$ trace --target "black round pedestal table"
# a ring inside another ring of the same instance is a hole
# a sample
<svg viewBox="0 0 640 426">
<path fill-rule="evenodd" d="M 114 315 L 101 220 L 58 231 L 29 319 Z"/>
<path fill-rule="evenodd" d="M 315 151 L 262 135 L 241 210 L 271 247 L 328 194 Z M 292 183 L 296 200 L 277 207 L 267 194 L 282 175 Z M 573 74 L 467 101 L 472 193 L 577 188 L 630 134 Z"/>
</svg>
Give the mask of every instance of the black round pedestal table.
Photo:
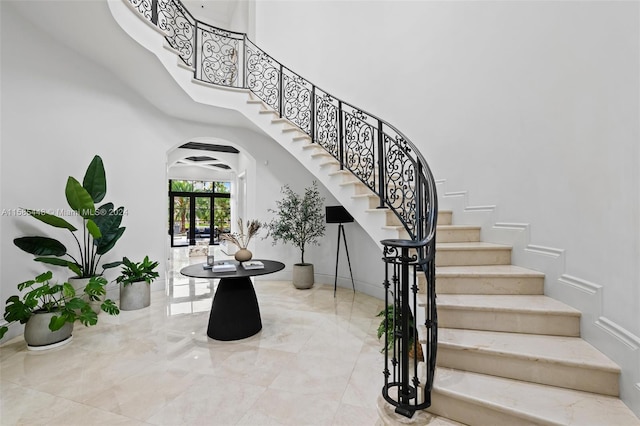
<svg viewBox="0 0 640 426">
<path fill-rule="evenodd" d="M 261 261 L 265 268 L 246 270 L 238 263 L 235 271 L 223 272 L 214 272 L 210 269 L 205 269 L 202 263 L 188 266 L 179 271 L 183 275 L 196 278 L 220 279 L 212 304 L 207 333 L 210 338 L 224 341 L 237 340 L 253 336 L 261 330 L 262 326 L 258 302 L 251 279 L 252 276 L 265 275 L 282 270 L 285 265 L 281 262 L 259 259 L 254 259 Z"/>
</svg>

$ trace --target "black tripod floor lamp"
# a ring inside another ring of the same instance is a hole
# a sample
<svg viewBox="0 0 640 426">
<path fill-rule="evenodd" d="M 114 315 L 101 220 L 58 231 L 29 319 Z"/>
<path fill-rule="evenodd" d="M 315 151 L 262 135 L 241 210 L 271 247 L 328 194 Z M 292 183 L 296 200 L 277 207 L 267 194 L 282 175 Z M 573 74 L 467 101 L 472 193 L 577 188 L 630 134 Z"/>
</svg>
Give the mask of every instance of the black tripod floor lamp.
<svg viewBox="0 0 640 426">
<path fill-rule="evenodd" d="M 341 235 L 344 241 L 352 284 L 354 293 L 355 293 L 355 286 L 352 272 L 347 243 L 344 227 L 344 223 L 350 223 L 354 222 L 354 219 L 343 206 L 326 206 L 326 221 L 328 224 L 333 223 L 339 223 L 338 232 L 338 236 L 336 258 L 336 262 L 334 286 L 334 297 L 336 296 L 338 267 Z"/>
</svg>

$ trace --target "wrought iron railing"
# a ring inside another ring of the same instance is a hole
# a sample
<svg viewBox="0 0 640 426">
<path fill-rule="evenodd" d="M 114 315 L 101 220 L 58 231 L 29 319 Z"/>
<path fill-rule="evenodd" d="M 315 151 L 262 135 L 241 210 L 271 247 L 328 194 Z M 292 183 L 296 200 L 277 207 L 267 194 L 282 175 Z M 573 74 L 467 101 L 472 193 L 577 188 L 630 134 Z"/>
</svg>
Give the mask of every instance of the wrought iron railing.
<svg viewBox="0 0 640 426">
<path fill-rule="evenodd" d="M 437 333 L 435 294 L 435 237 L 437 217 L 437 199 L 435 181 L 427 163 L 413 143 L 394 127 L 385 121 L 332 95 L 308 81 L 273 58 L 249 40 L 246 34 L 228 31 L 211 26 L 194 18 L 179 0 L 128 0 L 142 17 L 164 31 L 167 42 L 178 54 L 186 66 L 193 68 L 193 79 L 221 86 L 247 89 L 282 117 L 287 119 L 339 161 L 340 167 L 349 171 L 378 196 L 378 207 L 391 209 L 400 220 L 411 239 L 404 242 L 385 243 L 385 262 L 389 265 L 407 264 L 407 268 L 418 268 L 426 274 L 427 312 L 427 370 L 425 392 L 430 392 L 435 364 Z M 410 292 L 390 288 L 388 276 L 384 283 L 394 299 L 391 305 L 400 307 L 405 318 L 409 317 L 411 308 L 415 311 L 415 291 L 413 295 L 413 306 L 406 301 Z M 400 411 L 414 412 L 409 403 L 397 402 Z M 403 346 L 407 338 L 404 332 L 393 331 Z M 395 270 L 391 281 L 405 283 L 398 274 L 403 268 Z M 421 408 L 428 399 L 428 395 L 414 398 Z M 402 254 L 393 255 L 390 247 L 401 248 Z M 400 386 L 401 394 L 409 389 L 407 383 Z M 389 392 L 383 391 L 388 401 L 392 398 Z M 408 370 L 408 366 L 402 366 L 402 376 Z M 407 402 L 408 398 L 406 394 L 398 399 Z M 411 248 L 405 254 L 405 243 Z M 416 373 L 412 381 L 419 380 Z"/>
<path fill-rule="evenodd" d="M 383 396 L 388 402 L 396 406 L 396 412 L 410 418 L 416 410 L 427 408 L 431 405 L 431 394 L 436 364 L 437 340 L 437 313 L 435 301 L 435 252 L 428 242 L 409 240 L 383 240 L 385 269 L 385 307 L 382 326 L 385 332 L 384 351 L 385 358 Z M 417 312 L 418 274 L 425 272 L 427 279 L 426 294 L 429 302 L 426 308 L 425 323 L 426 333 L 424 350 L 420 343 L 417 321 L 412 312 Z M 420 374 L 419 365 L 424 362 L 425 367 Z M 423 257 L 419 258 L 417 254 L 422 251 Z"/>
</svg>

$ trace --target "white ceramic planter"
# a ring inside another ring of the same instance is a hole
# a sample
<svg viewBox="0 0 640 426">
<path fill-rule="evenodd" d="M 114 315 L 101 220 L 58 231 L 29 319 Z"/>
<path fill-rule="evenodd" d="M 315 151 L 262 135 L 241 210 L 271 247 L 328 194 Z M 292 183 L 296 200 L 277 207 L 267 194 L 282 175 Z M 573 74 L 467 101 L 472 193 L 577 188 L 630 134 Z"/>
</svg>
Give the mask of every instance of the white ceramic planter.
<svg viewBox="0 0 640 426">
<path fill-rule="evenodd" d="M 40 312 L 33 314 L 29 319 L 25 325 L 24 334 L 24 338 L 27 344 L 28 349 L 33 350 L 43 350 L 58 347 L 71 341 L 73 328 L 73 323 L 66 322 L 63 327 L 56 331 L 52 331 L 48 328 L 52 316 L 58 313 Z"/>
<path fill-rule="evenodd" d="M 304 264 L 294 264 L 293 268 L 292 279 L 293 285 L 298 289 L 310 289 L 314 284 L 314 269 L 313 264 L 306 263 Z"/>
<path fill-rule="evenodd" d="M 120 283 L 120 309 L 125 311 L 136 310 L 150 306 L 150 289 L 151 285 L 144 281 L 140 281 L 125 285 Z"/>
<path fill-rule="evenodd" d="M 104 301 L 106 299 L 106 295 L 101 296 L 100 301 L 90 301 L 89 296 L 84 294 L 84 289 L 89 282 L 90 278 L 85 278 L 71 277 L 68 281 L 73 287 L 75 289 L 76 295 L 89 303 L 92 309 L 96 314 L 100 314 L 101 310 L 101 305 Z"/>
</svg>

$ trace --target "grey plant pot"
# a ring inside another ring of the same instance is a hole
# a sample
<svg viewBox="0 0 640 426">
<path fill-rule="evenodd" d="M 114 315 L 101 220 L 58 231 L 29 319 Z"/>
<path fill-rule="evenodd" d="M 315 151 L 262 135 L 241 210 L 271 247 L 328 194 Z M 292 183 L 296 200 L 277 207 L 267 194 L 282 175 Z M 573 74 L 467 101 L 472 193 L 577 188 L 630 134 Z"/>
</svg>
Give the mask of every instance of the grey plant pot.
<svg viewBox="0 0 640 426">
<path fill-rule="evenodd" d="M 101 307 L 102 302 L 106 299 L 106 295 L 101 296 L 100 301 L 90 301 L 89 296 L 84 294 L 84 290 L 90 279 L 91 278 L 85 278 L 71 277 L 68 281 L 73 287 L 75 289 L 76 295 L 89 303 L 92 309 L 96 314 L 100 314 L 102 312 Z"/>
<path fill-rule="evenodd" d="M 144 281 L 135 282 L 128 285 L 120 284 L 120 309 L 125 311 L 138 310 L 150 306 L 150 284 Z"/>
<path fill-rule="evenodd" d="M 313 264 L 307 263 L 303 264 L 294 264 L 293 268 L 292 279 L 293 285 L 298 289 L 310 289 L 314 284 L 314 269 Z"/>
<path fill-rule="evenodd" d="M 58 314 L 54 312 L 37 312 L 31 316 L 25 325 L 24 334 L 24 338 L 30 350 L 42 350 L 60 346 L 69 342 L 71 339 L 73 328 L 73 323 L 68 322 L 60 329 L 52 332 L 49 328 L 49 323 L 52 316 Z"/>
</svg>

